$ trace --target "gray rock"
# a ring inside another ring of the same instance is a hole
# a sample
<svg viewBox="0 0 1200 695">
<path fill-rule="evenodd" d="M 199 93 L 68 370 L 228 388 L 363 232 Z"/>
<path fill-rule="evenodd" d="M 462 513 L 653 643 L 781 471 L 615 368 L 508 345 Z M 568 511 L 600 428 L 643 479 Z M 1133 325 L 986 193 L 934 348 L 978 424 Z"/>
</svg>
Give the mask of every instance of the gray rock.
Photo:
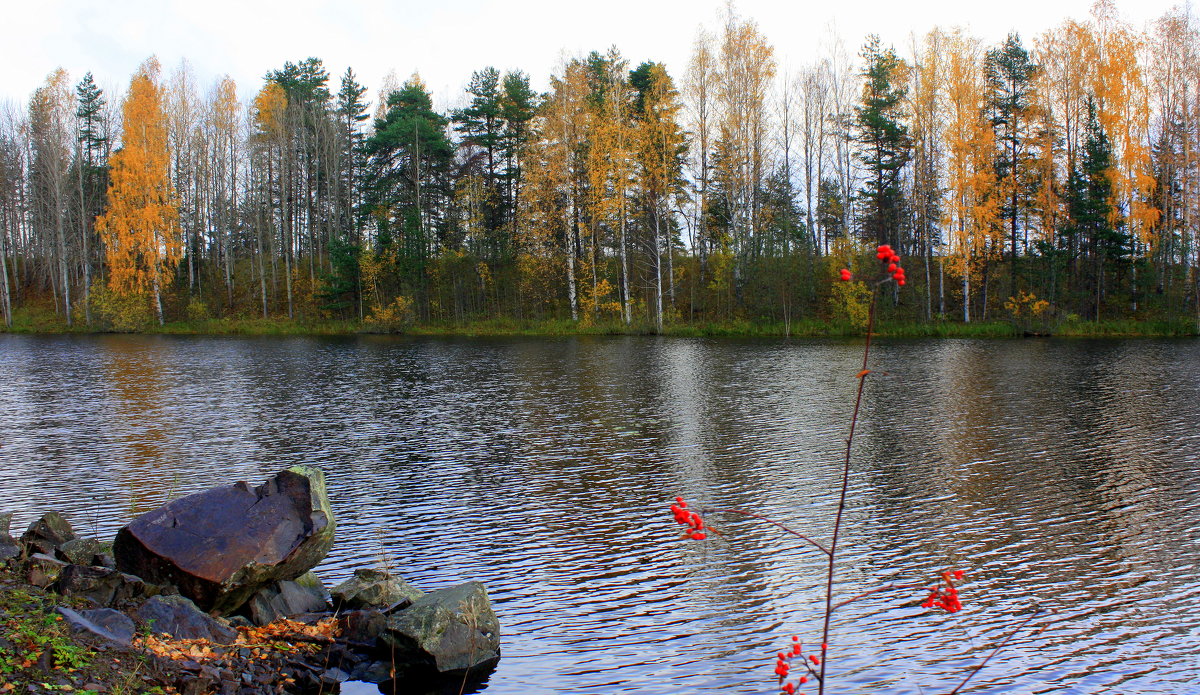
<svg viewBox="0 0 1200 695">
<path fill-rule="evenodd" d="M 146 597 L 158 592 L 154 588 L 149 586 L 139 578 L 115 570 L 102 567 L 75 565 L 68 565 L 61 570 L 56 582 L 49 588 L 61 594 L 77 596 L 89 599 L 102 606 L 108 606 Z"/>
<path fill-rule="evenodd" d="M 336 685 L 344 682 L 350 679 L 350 674 L 338 668 L 331 668 L 324 672 L 320 677 L 321 682 L 328 685 Z"/>
<path fill-rule="evenodd" d="M 404 657 L 406 670 L 431 670 L 441 674 L 461 673 L 468 670 L 477 673 L 496 664 L 500 657 L 499 624 L 483 585 L 477 581 L 429 592 L 418 599 L 408 608 L 388 618 L 385 631 L 379 638 L 380 648 L 393 649 Z"/>
<path fill-rule="evenodd" d="M 394 676 L 394 671 L 390 662 L 382 661 L 369 661 L 361 664 L 352 671 L 351 675 L 351 679 L 355 681 L 360 681 L 369 683 L 378 684 L 391 680 Z"/>
<path fill-rule="evenodd" d="M 205 639 L 222 644 L 233 644 L 238 633 L 233 628 L 223 625 L 215 619 L 199 610 L 193 602 L 182 596 L 158 596 L 150 599 L 136 611 L 136 620 L 139 626 L 146 627 L 154 634 L 165 633 L 179 639 Z"/>
<path fill-rule="evenodd" d="M 124 646 L 128 646 L 132 640 L 135 629 L 134 621 L 119 611 L 107 608 L 103 608 L 92 610 L 77 611 L 64 607 L 59 607 L 55 609 L 63 616 L 73 631 L 90 633 Z"/>
<path fill-rule="evenodd" d="M 11 512 L 0 513 L 0 565 L 9 560 L 20 556 L 21 552 L 21 548 L 17 541 L 10 536 Z"/>
<path fill-rule="evenodd" d="M 348 609 L 375 608 L 384 608 L 398 604 L 411 603 L 425 594 L 405 580 L 386 571 L 374 569 L 356 569 L 352 577 L 333 588 L 330 592 L 335 606 Z"/>
<path fill-rule="evenodd" d="M 7 536 L 0 536 L 0 564 L 12 559 L 17 558 L 21 555 L 21 548 L 14 538 Z"/>
<path fill-rule="evenodd" d="M 344 612 L 338 615 L 338 629 L 343 638 L 351 642 L 362 644 L 373 644 L 386 628 L 387 621 L 386 617 L 382 612 L 372 609 L 365 609 Z"/>
<path fill-rule="evenodd" d="M 92 565 L 95 556 L 102 553 L 102 545 L 94 539 L 88 538 L 76 538 L 63 543 L 54 550 L 54 554 L 57 558 L 76 565 Z"/>
<path fill-rule="evenodd" d="M 45 554 L 36 553 L 29 556 L 24 562 L 24 576 L 26 583 L 42 588 L 46 588 L 56 582 L 67 563 Z"/>
<path fill-rule="evenodd" d="M 254 623 L 261 626 L 282 618 L 321 611 L 327 609 L 326 593 L 320 581 L 310 572 L 295 581 L 286 581 L 274 582 L 260 589 L 248 602 L 250 617 Z"/>
<path fill-rule="evenodd" d="M 116 569 L 115 558 L 110 553 L 102 552 L 93 556 L 90 565 L 104 567 L 111 569 Z"/>
<path fill-rule="evenodd" d="M 332 545 L 336 523 L 326 495 L 323 472 L 310 466 L 293 466 L 254 488 L 244 483 L 215 488 L 175 500 L 134 520 L 119 531 L 113 548 L 118 569 L 156 583 L 171 583 L 203 610 L 229 614 L 238 608 L 260 589 L 274 581 L 295 579 L 320 562 Z"/>
<path fill-rule="evenodd" d="M 26 532 L 21 538 L 21 543 L 29 549 L 30 554 L 39 553 L 50 555 L 58 547 L 76 537 L 71 525 L 58 512 L 49 512 L 31 524 Z"/>
</svg>

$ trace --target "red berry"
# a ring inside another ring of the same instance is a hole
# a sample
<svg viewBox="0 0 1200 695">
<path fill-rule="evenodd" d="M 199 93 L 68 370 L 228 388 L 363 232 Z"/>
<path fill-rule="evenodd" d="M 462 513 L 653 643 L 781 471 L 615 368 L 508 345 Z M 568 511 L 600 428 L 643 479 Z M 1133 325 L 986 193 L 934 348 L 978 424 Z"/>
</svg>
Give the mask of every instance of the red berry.
<svg viewBox="0 0 1200 695">
<path fill-rule="evenodd" d="M 897 280 L 897 285 L 899 286 L 903 286 L 907 283 L 905 281 L 902 277 L 901 279 Z"/>
<path fill-rule="evenodd" d="M 803 685 L 803 684 L 807 683 L 808 680 L 807 676 L 800 676 L 799 681 L 799 683 Z"/>
</svg>

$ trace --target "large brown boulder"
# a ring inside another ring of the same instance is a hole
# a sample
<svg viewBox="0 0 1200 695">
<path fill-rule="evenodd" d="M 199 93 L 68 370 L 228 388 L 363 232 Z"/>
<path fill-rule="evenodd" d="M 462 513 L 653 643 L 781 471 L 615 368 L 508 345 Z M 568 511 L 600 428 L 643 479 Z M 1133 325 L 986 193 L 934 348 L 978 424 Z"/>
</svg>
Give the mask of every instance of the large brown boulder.
<svg viewBox="0 0 1200 695">
<path fill-rule="evenodd" d="M 310 466 L 293 466 L 253 488 L 243 482 L 212 489 L 175 500 L 132 521 L 118 532 L 113 548 L 118 569 L 155 583 L 175 585 L 202 610 L 228 614 L 244 604 L 254 593 L 271 582 L 295 579 L 320 562 L 332 546 L 336 523 L 326 495 L 323 472 Z"/>
</svg>

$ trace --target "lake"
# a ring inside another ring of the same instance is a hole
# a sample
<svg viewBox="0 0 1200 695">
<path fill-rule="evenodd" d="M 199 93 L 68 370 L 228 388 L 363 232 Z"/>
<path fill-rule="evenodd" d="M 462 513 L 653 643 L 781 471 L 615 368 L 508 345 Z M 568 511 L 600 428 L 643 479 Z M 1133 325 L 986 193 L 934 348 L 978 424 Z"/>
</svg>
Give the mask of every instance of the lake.
<svg viewBox="0 0 1200 695">
<path fill-rule="evenodd" d="M 825 540 L 831 525 L 862 344 L 853 342 L 696 340 L 631 337 L 554 339 L 262 338 L 0 335 L 0 510 L 12 510 L 17 533 L 44 510 L 61 510 L 82 534 L 109 537 L 133 516 L 177 496 L 241 479 L 256 483 L 292 463 L 323 467 L 338 520 L 338 542 L 317 572 L 331 586 L 357 567 L 386 565 L 426 590 L 476 578 L 486 583 L 501 621 L 503 660 L 482 689 L 489 693 L 770 693 L 775 691 L 774 656 L 796 635 L 819 642 L 824 557 L 759 522 L 712 515 L 722 537 L 686 542 L 667 509 L 678 493 L 694 504 L 755 510 Z M 830 643 L 831 693 L 946 693 L 1030 612 L 1054 610 L 1014 636 L 964 693 L 1200 693 L 1200 341 L 885 341 L 874 346 L 854 453 L 837 588 L 846 597 L 889 581 L 930 582 L 942 568 L 966 569 L 962 611 L 953 615 L 923 611 L 920 592 L 871 597 L 841 609 Z"/>
</svg>

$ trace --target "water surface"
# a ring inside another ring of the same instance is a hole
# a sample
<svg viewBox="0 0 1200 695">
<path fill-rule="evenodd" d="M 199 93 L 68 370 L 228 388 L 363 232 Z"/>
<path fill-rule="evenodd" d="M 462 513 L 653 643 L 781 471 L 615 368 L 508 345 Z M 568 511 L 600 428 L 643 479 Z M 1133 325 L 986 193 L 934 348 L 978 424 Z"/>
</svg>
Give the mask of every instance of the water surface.
<svg viewBox="0 0 1200 695">
<path fill-rule="evenodd" d="M 360 566 L 388 565 L 426 590 L 476 578 L 487 583 L 503 628 L 503 660 L 484 688 L 489 693 L 772 693 L 773 658 L 795 635 L 818 640 L 823 576 L 821 556 L 760 524 L 713 517 L 725 537 L 708 543 L 683 542 L 666 508 L 677 493 L 698 504 L 757 509 L 824 539 L 833 516 L 841 454 L 862 347 L 857 343 L 616 338 L 544 340 L 427 340 L 387 338 L 0 337 L 0 509 L 14 510 L 17 531 L 47 508 L 64 511 L 81 532 L 108 537 L 134 515 L 174 497 L 233 480 L 260 481 L 289 464 L 312 463 L 325 469 L 339 525 L 337 545 L 317 572 L 332 585 Z M 860 419 L 837 590 L 848 595 L 889 581 L 926 580 L 945 567 L 968 570 L 962 613 L 927 614 L 912 593 L 874 598 L 844 608 L 831 641 L 836 693 L 945 693 L 1017 623 L 1039 607 L 1056 610 L 1038 636 L 1022 630 L 965 691 L 975 693 L 1200 693 L 1200 643 L 1200 343 L 1193 341 L 998 341 L 940 340 L 878 344 Z"/>
</svg>

